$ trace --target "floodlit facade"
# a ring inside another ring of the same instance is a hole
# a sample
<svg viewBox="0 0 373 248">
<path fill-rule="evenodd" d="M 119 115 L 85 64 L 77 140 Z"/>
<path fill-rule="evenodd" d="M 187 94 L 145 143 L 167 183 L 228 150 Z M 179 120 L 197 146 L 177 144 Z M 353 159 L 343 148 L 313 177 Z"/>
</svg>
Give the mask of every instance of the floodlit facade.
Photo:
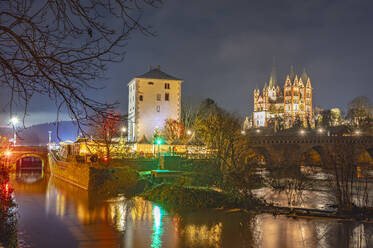
<svg viewBox="0 0 373 248">
<path fill-rule="evenodd" d="M 294 124 L 294 122 L 298 120 L 302 122 L 305 127 L 308 123 L 312 122 L 312 88 L 310 79 L 305 70 L 303 72 L 300 76 L 294 74 L 293 68 L 291 67 L 290 73 L 287 75 L 283 86 L 281 87 L 277 84 L 276 69 L 275 65 L 273 65 L 268 85 L 267 82 L 261 92 L 258 88 L 254 90 L 254 109 L 252 119 L 252 127 L 267 127 L 270 121 L 278 117 L 283 118 L 283 119 L 288 127 Z"/>
<path fill-rule="evenodd" d="M 129 92 L 128 103 L 128 142 L 151 141 L 155 130 L 163 128 L 166 120 L 168 119 L 172 119 L 180 121 L 181 115 L 181 87 L 183 80 L 170 75 L 160 70 L 159 66 L 154 69 L 150 68 L 150 70 L 144 74 L 136 77 L 128 83 Z"/>
</svg>

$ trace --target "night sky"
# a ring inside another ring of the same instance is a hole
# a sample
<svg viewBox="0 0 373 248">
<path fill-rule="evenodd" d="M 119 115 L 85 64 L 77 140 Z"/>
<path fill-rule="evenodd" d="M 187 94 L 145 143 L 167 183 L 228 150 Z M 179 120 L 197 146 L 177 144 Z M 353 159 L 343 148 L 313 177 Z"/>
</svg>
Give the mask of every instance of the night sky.
<svg viewBox="0 0 373 248">
<path fill-rule="evenodd" d="M 356 96 L 363 95 L 371 97 L 373 88 L 373 1 L 345 0 L 328 1 L 324 0 L 256 0 L 246 1 L 240 0 L 228 1 L 224 0 L 174 1 L 166 0 L 162 8 L 156 9 L 149 9 L 144 13 L 143 24 L 151 25 L 158 36 L 148 37 L 138 34 L 132 36 L 126 48 L 127 54 L 123 63 L 110 65 L 107 74 L 108 79 L 101 82 L 107 87 L 103 91 L 90 93 L 91 97 L 120 102 L 119 108 L 121 113 L 127 113 L 127 84 L 134 76 L 147 72 L 149 65 L 160 65 L 162 70 L 174 76 L 184 79 L 183 88 L 183 99 L 198 102 L 204 98 L 209 97 L 228 110 L 237 112 L 243 116 L 250 115 L 252 110 L 252 94 L 255 87 L 263 88 L 264 84 L 269 78 L 273 57 L 276 58 L 279 79 L 282 86 L 291 65 L 295 66 L 295 71 L 299 73 L 305 68 L 310 76 L 313 88 L 313 105 L 325 108 L 338 107 L 345 109 L 348 102 Z M 30 110 L 31 115 L 26 119 L 26 125 L 55 120 L 56 116 L 55 109 L 46 99 L 38 97 L 33 100 Z"/>
</svg>

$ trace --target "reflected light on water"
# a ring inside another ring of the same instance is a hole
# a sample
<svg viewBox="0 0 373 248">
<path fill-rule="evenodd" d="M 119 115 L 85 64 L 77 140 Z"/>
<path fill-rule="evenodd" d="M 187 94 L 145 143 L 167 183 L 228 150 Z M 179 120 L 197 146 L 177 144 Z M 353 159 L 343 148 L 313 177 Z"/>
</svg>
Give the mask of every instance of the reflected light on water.
<svg viewBox="0 0 373 248">
<path fill-rule="evenodd" d="M 46 178 L 42 180 L 33 180 L 32 185 L 25 179 L 34 175 L 26 174 L 11 177 L 10 187 L 15 187 L 15 197 L 19 207 L 21 231 L 27 233 L 26 241 L 36 247 L 53 247 L 58 242 L 61 247 L 129 247 L 177 248 L 192 247 L 260 247 L 264 248 L 323 247 L 327 248 L 338 247 L 354 247 L 365 248 L 372 247 L 373 237 L 373 223 L 343 222 L 315 219 L 298 219 L 262 214 L 253 216 L 237 212 L 214 211 L 210 210 L 176 214 L 167 213 L 160 207 L 140 198 L 128 199 L 122 196 L 105 199 L 54 178 Z M 312 206 L 318 206 L 324 202 L 323 194 L 313 193 L 312 198 Z M 40 240 L 47 242 L 48 246 L 39 245 Z M 269 191 L 263 191 L 262 194 L 268 195 Z M 61 246 L 65 241 L 66 245 Z M 49 218 L 55 216 L 59 218 Z"/>
<path fill-rule="evenodd" d="M 110 212 L 110 216 L 113 223 L 117 230 L 121 232 L 125 230 L 126 225 L 127 213 L 127 204 L 123 201 L 119 201 L 121 202 L 111 203 L 109 206 Z"/>
<path fill-rule="evenodd" d="M 187 243 L 192 245 L 193 246 L 197 246 L 203 244 L 208 247 L 221 247 L 221 240 L 223 226 L 224 225 L 220 222 L 210 227 L 206 225 L 186 225 L 184 233 Z"/>
<path fill-rule="evenodd" d="M 159 207 L 155 205 L 153 205 L 153 220 L 154 218 L 153 227 L 152 242 L 151 247 L 153 248 L 157 248 L 161 247 L 162 243 L 161 237 L 162 237 L 163 230 L 162 225 L 162 209 Z"/>
<path fill-rule="evenodd" d="M 65 211 L 65 207 L 66 203 L 65 196 L 62 194 L 58 192 L 57 191 L 56 202 L 56 216 L 58 216 L 62 218 L 64 217 Z"/>
</svg>

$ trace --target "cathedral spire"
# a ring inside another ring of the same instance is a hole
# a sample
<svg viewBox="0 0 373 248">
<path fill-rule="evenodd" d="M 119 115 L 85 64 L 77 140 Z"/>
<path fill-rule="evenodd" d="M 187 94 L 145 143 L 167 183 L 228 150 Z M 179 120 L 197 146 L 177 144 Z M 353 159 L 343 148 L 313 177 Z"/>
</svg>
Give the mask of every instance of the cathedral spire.
<svg viewBox="0 0 373 248">
<path fill-rule="evenodd" d="M 271 88 L 275 86 L 277 82 L 277 77 L 276 68 L 275 57 L 273 57 L 273 61 L 272 70 L 270 75 L 269 84 L 269 88 Z"/>
<path fill-rule="evenodd" d="M 294 66 L 292 64 L 290 67 L 290 72 L 289 76 L 291 81 L 293 81 L 295 76 L 294 70 Z"/>
<path fill-rule="evenodd" d="M 306 83 L 308 79 L 308 74 L 307 76 L 306 70 L 307 69 L 303 68 L 303 71 L 301 75 L 301 78 L 304 83 Z"/>
</svg>

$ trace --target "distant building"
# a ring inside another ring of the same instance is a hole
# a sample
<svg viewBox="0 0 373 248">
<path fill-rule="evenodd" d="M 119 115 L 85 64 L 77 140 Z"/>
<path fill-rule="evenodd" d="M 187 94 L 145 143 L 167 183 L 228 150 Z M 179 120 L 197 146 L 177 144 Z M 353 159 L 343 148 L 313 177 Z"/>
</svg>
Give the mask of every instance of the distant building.
<svg viewBox="0 0 373 248">
<path fill-rule="evenodd" d="M 307 121 L 312 122 L 312 88 L 310 79 L 305 70 L 303 72 L 300 76 L 294 74 L 293 68 L 291 67 L 290 73 L 287 75 L 283 86 L 278 85 L 275 65 L 273 65 L 272 70 L 268 84 L 266 83 L 260 93 L 260 89 L 255 89 L 253 98 L 254 104 L 254 109 L 252 119 L 252 127 L 267 127 L 270 121 L 279 118 L 283 119 L 287 127 L 291 126 L 297 121 L 301 121 L 305 127 L 307 125 Z"/>
<path fill-rule="evenodd" d="M 143 75 L 137 76 L 128 83 L 129 92 L 128 103 L 128 138 L 129 142 L 147 141 L 151 141 L 154 131 L 158 129 L 161 130 L 164 126 L 166 119 L 172 119 L 180 121 L 181 115 L 181 84 L 183 80 L 170 75 L 160 70 L 159 66 L 153 70 L 150 66 L 150 70 Z"/>
</svg>

